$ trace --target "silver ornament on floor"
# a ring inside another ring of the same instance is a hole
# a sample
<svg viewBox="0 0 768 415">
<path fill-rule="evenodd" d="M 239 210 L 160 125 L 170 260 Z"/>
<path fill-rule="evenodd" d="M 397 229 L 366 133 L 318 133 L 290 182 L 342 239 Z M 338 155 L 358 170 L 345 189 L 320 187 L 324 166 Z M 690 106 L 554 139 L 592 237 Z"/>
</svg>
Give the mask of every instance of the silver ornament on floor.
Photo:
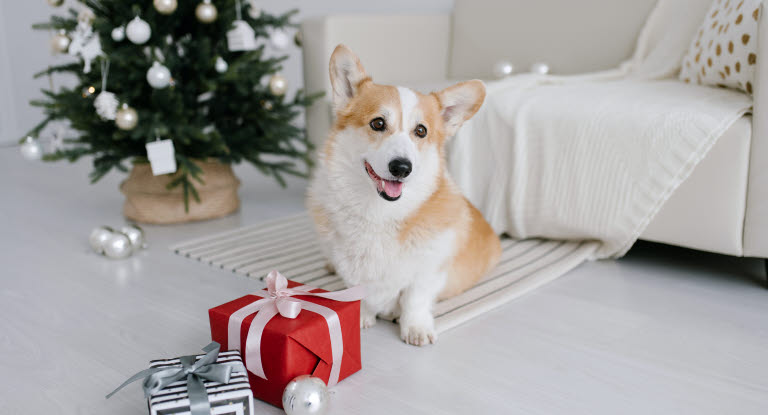
<svg viewBox="0 0 768 415">
<path fill-rule="evenodd" d="M 173 13 L 176 9 L 178 5 L 176 0 L 153 0 L 153 4 L 156 10 L 161 14 L 168 15 Z"/>
<path fill-rule="evenodd" d="M 548 64 L 543 62 L 539 62 L 532 64 L 530 70 L 531 73 L 540 74 L 544 75 L 549 73 L 550 69 Z"/>
<path fill-rule="evenodd" d="M 123 130 L 131 130 L 137 126 L 138 122 L 138 115 L 135 110 L 124 103 L 121 108 L 117 111 L 116 115 L 115 122 L 118 127 Z"/>
<path fill-rule="evenodd" d="M 116 118 L 119 101 L 114 93 L 107 91 L 102 91 L 96 98 L 94 101 L 94 106 L 99 117 L 103 120 L 115 120 Z"/>
<path fill-rule="evenodd" d="M 53 53 L 64 53 L 68 50 L 71 40 L 64 30 L 62 30 L 52 37 L 50 43 L 51 49 Z"/>
<path fill-rule="evenodd" d="M 271 93 L 277 96 L 283 96 L 286 92 L 288 87 L 286 78 L 279 74 L 275 74 L 270 78 L 269 83 L 269 88 Z"/>
<path fill-rule="evenodd" d="M 107 226 L 100 226 L 93 229 L 89 236 L 89 243 L 92 248 L 96 253 L 100 254 L 104 254 L 104 246 L 109 238 L 110 239 L 114 231 L 113 229 Z"/>
<path fill-rule="evenodd" d="M 129 238 L 133 253 L 146 247 L 145 236 L 142 228 L 137 225 L 124 225 L 119 231 Z"/>
<path fill-rule="evenodd" d="M 197 6 L 195 12 L 196 17 L 200 22 L 208 24 L 213 22 L 216 20 L 218 13 L 217 9 L 212 3 L 211 5 L 211 0 L 205 0 Z"/>
<path fill-rule="evenodd" d="M 146 77 L 147 81 L 153 88 L 158 89 L 162 89 L 168 87 L 171 78 L 171 74 L 168 68 L 156 61 L 155 61 L 151 67 L 147 70 Z"/>
<path fill-rule="evenodd" d="M 124 40 L 125 38 L 125 28 L 122 26 L 120 26 L 115 28 L 111 31 L 111 35 L 112 39 L 116 42 L 120 42 Z"/>
<path fill-rule="evenodd" d="M 112 259 L 123 259 L 129 257 L 132 253 L 132 247 L 130 239 L 128 236 L 120 232 L 113 232 L 103 245 L 104 253 L 106 256 Z"/>
<path fill-rule="evenodd" d="M 319 378 L 308 375 L 301 375 L 292 380 L 286 387 L 282 396 L 282 400 L 283 408 L 287 415 L 323 415 L 327 413 L 329 408 L 329 394 L 325 383 Z"/>
<path fill-rule="evenodd" d="M 37 160 L 41 160 L 43 153 L 42 146 L 38 140 L 28 135 L 20 147 L 20 152 L 23 158 L 30 161 Z"/>
<path fill-rule="evenodd" d="M 150 25 L 146 22 L 137 16 L 130 21 L 126 27 L 126 34 L 128 38 L 132 43 L 137 44 L 144 44 L 150 39 L 151 35 L 151 30 Z"/>
<path fill-rule="evenodd" d="M 225 73 L 228 69 L 228 63 L 221 57 L 217 57 L 215 64 L 215 70 L 219 73 Z"/>
<path fill-rule="evenodd" d="M 504 78 L 511 75 L 514 71 L 514 67 L 512 63 L 508 61 L 501 61 L 496 63 L 493 67 L 493 73 L 495 77 L 499 79 Z"/>
</svg>

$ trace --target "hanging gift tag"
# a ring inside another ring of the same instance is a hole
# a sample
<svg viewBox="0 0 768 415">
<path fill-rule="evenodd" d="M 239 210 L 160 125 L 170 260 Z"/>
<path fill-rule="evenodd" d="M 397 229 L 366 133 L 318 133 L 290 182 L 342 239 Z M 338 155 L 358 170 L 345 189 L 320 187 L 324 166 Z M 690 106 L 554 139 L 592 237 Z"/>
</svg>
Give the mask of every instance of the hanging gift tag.
<svg viewBox="0 0 768 415">
<path fill-rule="evenodd" d="M 153 174 L 154 176 L 172 173 L 176 172 L 177 168 L 175 157 L 175 152 L 172 140 L 168 139 L 151 142 L 146 144 L 147 156 L 149 160 Z"/>
<path fill-rule="evenodd" d="M 246 21 L 240 20 L 235 20 L 233 23 L 234 28 L 227 32 L 227 37 L 228 47 L 230 51 L 249 51 L 257 49 L 257 43 L 255 33 L 253 29 Z"/>
</svg>

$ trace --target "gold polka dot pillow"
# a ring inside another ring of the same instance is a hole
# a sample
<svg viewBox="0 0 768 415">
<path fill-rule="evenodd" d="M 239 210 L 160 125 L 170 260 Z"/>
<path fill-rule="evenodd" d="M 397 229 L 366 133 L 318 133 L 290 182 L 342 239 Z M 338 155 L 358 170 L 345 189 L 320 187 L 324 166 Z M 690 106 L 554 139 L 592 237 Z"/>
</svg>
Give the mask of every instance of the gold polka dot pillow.
<svg viewBox="0 0 768 415">
<path fill-rule="evenodd" d="M 752 94 L 757 57 L 757 31 L 761 0 L 715 0 L 712 5 L 704 21 L 697 32 L 682 63 L 680 79 L 686 82 L 704 85 L 727 87 L 739 89 Z"/>
</svg>

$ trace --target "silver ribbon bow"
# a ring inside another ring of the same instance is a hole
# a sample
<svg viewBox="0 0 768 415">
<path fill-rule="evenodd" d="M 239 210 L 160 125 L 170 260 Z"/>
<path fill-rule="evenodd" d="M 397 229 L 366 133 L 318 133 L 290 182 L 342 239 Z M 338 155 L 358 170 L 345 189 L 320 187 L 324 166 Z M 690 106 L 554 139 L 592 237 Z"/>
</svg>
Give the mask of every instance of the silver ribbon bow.
<svg viewBox="0 0 768 415">
<path fill-rule="evenodd" d="M 211 409 L 208 395 L 203 383 L 203 379 L 225 384 L 229 383 L 233 368 L 242 367 L 242 364 L 222 363 L 216 364 L 221 344 L 213 342 L 202 349 L 206 354 L 200 359 L 196 361 L 196 355 L 180 356 L 181 367 L 159 368 L 152 368 L 141 371 L 131 377 L 105 397 L 108 399 L 127 385 L 140 379 L 144 379 L 143 386 L 144 393 L 147 398 L 173 383 L 186 378 L 189 398 L 191 415 L 206 415 L 211 413 Z"/>
</svg>

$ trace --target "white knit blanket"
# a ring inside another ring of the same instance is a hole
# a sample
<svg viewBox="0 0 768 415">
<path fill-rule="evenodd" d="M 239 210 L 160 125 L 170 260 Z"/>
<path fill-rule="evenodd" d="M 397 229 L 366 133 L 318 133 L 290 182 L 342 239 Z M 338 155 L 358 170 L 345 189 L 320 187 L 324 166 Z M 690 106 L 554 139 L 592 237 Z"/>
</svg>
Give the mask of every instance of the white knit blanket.
<svg viewBox="0 0 768 415">
<path fill-rule="evenodd" d="M 631 247 L 666 200 L 686 178 L 722 134 L 752 107 L 751 98 L 741 92 L 685 84 L 674 79 L 682 57 L 711 0 L 660 0 L 640 35 L 633 58 L 616 70 L 574 77 L 522 75 L 488 85 L 488 95 L 482 109 L 455 136 L 449 146 L 449 168 L 455 180 L 467 196 L 483 213 L 497 232 L 506 232 L 516 238 L 540 237 L 574 240 L 595 240 L 601 242 L 595 256 L 599 258 L 621 256 Z"/>
</svg>

